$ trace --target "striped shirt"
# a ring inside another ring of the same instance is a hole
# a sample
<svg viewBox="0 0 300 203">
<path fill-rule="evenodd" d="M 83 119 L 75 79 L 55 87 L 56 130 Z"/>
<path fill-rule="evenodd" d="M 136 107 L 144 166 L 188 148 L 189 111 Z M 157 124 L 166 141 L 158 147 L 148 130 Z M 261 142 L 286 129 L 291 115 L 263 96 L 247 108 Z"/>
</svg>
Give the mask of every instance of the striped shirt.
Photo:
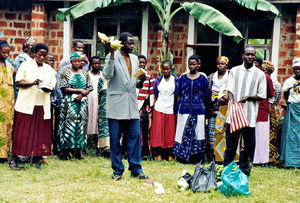
<svg viewBox="0 0 300 203">
<path fill-rule="evenodd" d="M 143 84 L 143 87 L 141 89 L 137 89 L 137 97 L 139 109 L 141 109 L 143 105 L 145 100 L 149 98 L 149 104 L 151 108 L 154 104 L 154 92 L 153 87 L 155 79 L 151 73 L 147 71 L 146 78 L 146 79 Z"/>
<path fill-rule="evenodd" d="M 229 75 L 228 79 L 227 90 L 234 95 L 234 102 L 239 101 L 241 97 L 246 96 L 257 96 L 264 99 L 266 96 L 267 91 L 266 84 L 266 77 L 264 72 L 253 66 L 249 69 L 245 69 L 244 65 L 240 65 L 232 68 Z M 255 127 L 258 110 L 259 102 L 257 101 L 247 101 L 242 104 L 245 113 L 248 121 L 251 127 Z M 227 123 L 230 123 L 229 116 L 227 117 Z"/>
</svg>

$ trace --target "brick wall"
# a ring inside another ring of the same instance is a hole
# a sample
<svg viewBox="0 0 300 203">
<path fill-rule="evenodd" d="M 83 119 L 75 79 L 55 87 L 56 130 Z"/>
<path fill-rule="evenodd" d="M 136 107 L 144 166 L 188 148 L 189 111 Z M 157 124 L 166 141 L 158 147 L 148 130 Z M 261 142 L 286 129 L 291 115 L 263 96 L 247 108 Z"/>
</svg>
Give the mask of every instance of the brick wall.
<svg viewBox="0 0 300 203">
<path fill-rule="evenodd" d="M 298 39 L 296 42 L 296 13 L 292 12 L 290 11 L 292 10 L 282 10 L 282 13 L 283 17 L 281 18 L 280 37 L 280 43 L 278 61 L 278 76 L 277 78 L 279 83 L 283 84 L 286 79 L 290 77 L 293 73 L 292 72 L 292 61 L 297 54 L 299 58 L 300 56 L 300 49 Z M 277 115 L 278 117 L 282 117 L 284 115 L 284 111 L 280 106 L 285 103 L 283 96 L 279 103 L 279 108 L 277 108 Z M 300 18 L 299 20 L 299 26 L 300 24 Z M 298 15 L 300 16 L 300 11 Z"/>
<path fill-rule="evenodd" d="M 13 59 L 20 53 L 22 52 L 22 44 L 25 38 L 31 35 L 30 29 L 31 27 L 31 17 L 30 10 L 26 11 L 18 12 L 14 12 L 0 11 L 0 31 L 5 35 L 0 39 L 7 40 L 11 47 L 10 57 Z"/>
<path fill-rule="evenodd" d="M 22 53 L 22 44 L 25 39 L 30 36 L 34 37 L 38 42 L 44 43 L 49 46 L 49 53 L 53 54 L 55 58 L 55 68 L 58 68 L 59 61 L 63 58 L 63 22 L 55 20 L 56 8 L 45 8 L 43 4 L 33 4 L 31 9 L 24 11 L 13 12 L 9 12 L 6 10 L 0 10 L 0 31 L 5 35 L 1 39 L 7 40 L 11 47 L 10 57 L 13 61 L 19 53 Z"/>
<path fill-rule="evenodd" d="M 173 19 L 170 27 L 169 38 L 169 46 L 170 50 L 173 55 L 174 59 L 173 58 L 173 63 L 177 70 L 177 75 L 181 75 L 181 73 L 185 72 L 186 68 L 185 57 L 186 59 L 186 46 L 187 42 L 188 22 L 188 15 L 184 13 L 178 13 Z M 148 70 L 158 76 L 159 71 L 159 67 L 160 57 L 163 39 L 162 32 L 158 23 L 158 19 L 155 17 L 149 17 L 148 44 Z M 151 15 L 156 15 L 155 13 Z"/>
</svg>

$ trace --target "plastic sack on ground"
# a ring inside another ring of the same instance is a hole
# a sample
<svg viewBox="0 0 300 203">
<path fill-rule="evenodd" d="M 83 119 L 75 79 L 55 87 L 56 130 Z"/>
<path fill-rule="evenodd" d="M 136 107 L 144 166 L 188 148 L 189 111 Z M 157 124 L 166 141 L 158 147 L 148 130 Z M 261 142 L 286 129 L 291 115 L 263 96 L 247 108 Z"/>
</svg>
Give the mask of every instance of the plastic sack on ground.
<svg viewBox="0 0 300 203">
<path fill-rule="evenodd" d="M 190 185 L 194 193 L 197 192 L 207 192 L 212 189 L 217 189 L 216 175 L 215 168 L 215 163 L 214 160 L 208 169 L 206 169 L 203 167 L 205 166 L 201 167 L 201 162 L 196 166 L 192 180 Z"/>
<path fill-rule="evenodd" d="M 178 180 L 177 183 L 177 187 L 179 191 L 182 191 L 187 190 L 190 186 L 191 181 L 192 179 L 192 175 L 191 175 L 185 170 L 183 170 L 182 175 Z"/>
<path fill-rule="evenodd" d="M 233 161 L 227 166 L 226 166 L 221 175 L 221 177 L 223 184 L 220 185 L 219 190 L 220 192 L 226 196 L 230 196 L 241 195 L 249 196 L 251 193 L 248 186 L 248 178 L 240 169 L 237 164 Z"/>
</svg>

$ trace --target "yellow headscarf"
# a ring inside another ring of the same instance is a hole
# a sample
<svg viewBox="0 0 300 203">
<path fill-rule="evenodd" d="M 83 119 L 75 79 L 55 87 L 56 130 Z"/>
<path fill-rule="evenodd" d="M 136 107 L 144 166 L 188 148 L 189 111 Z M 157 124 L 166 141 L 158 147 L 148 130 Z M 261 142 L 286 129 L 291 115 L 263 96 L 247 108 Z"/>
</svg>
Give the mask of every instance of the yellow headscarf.
<svg viewBox="0 0 300 203">
<path fill-rule="evenodd" d="M 220 56 L 217 58 L 217 62 L 221 62 L 219 61 L 225 62 L 228 66 L 229 60 L 226 56 Z"/>
</svg>

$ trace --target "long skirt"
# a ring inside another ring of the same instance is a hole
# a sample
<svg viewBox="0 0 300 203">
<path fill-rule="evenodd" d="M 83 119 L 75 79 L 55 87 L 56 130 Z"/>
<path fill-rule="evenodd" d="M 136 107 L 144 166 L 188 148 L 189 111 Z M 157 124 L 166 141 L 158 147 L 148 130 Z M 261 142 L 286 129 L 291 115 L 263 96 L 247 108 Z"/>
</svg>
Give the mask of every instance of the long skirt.
<svg viewBox="0 0 300 203">
<path fill-rule="evenodd" d="M 205 152 L 205 115 L 178 114 L 176 133 L 174 148 L 173 152 L 175 156 L 186 161 L 189 161 L 191 156 L 198 155 L 200 155 Z"/>
<path fill-rule="evenodd" d="M 300 167 L 300 102 L 298 103 L 289 104 L 285 114 L 284 120 L 282 128 L 281 153 L 281 155 L 280 160 L 283 161 L 286 167 Z"/>
<path fill-rule="evenodd" d="M 255 133 L 255 149 L 253 163 L 255 164 L 259 164 L 268 163 L 269 161 L 269 132 L 270 134 L 269 125 L 269 118 L 268 121 L 260 122 L 256 122 Z"/>
<path fill-rule="evenodd" d="M 106 116 L 106 102 L 107 90 L 106 89 L 102 90 L 101 90 L 99 99 L 98 118 L 98 146 L 96 147 L 104 149 L 109 150 L 110 147 L 109 132 L 108 120 Z"/>
<path fill-rule="evenodd" d="M 153 117 L 152 126 L 150 134 L 150 145 L 151 147 L 172 148 L 174 147 L 175 134 L 176 124 L 176 114 L 166 114 L 153 110 Z"/>
<path fill-rule="evenodd" d="M 224 153 L 226 149 L 226 123 L 228 106 L 226 105 L 221 105 L 218 112 L 217 113 L 215 125 L 214 145 L 215 161 L 218 162 L 223 162 L 224 160 Z M 234 160 L 237 161 L 239 161 L 240 144 L 240 141 L 239 140 L 236 154 Z"/>
<path fill-rule="evenodd" d="M 269 111 L 270 123 L 270 132 L 269 145 L 270 153 L 269 158 L 269 162 L 272 162 L 277 163 L 279 159 L 279 144 L 278 129 L 278 122 L 276 118 L 276 114 L 274 105 L 270 105 Z"/>
<path fill-rule="evenodd" d="M 44 120 L 44 111 L 42 106 L 35 106 L 34 109 L 33 114 L 31 115 L 18 112 L 15 113 L 15 125 L 13 133 L 12 152 L 13 155 L 32 157 L 45 156 L 51 156 L 51 119 Z"/>
</svg>

